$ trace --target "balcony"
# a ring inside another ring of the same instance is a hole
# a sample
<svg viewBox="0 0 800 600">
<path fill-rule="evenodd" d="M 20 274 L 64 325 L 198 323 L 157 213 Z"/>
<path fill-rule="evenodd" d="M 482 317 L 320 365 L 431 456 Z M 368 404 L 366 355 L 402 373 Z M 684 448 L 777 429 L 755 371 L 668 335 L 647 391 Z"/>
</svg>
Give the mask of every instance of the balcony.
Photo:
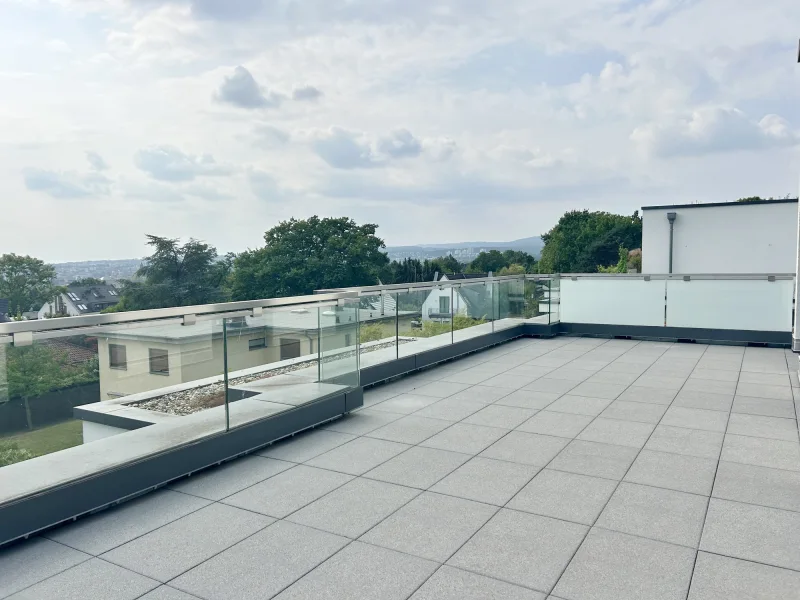
<svg viewBox="0 0 800 600">
<path fill-rule="evenodd" d="M 778 277 L 534 277 L 333 291 L 278 306 L 214 307 L 160 319 L 94 324 L 83 335 L 98 338 L 98 360 L 115 360 L 113 385 L 100 380 L 98 389 L 127 395 L 81 406 L 76 413 L 97 441 L 0 468 L 0 490 L 20 490 L 0 507 L 3 532 L 13 531 L 8 515 L 26 516 L 15 507 L 55 510 L 36 498 L 51 496 L 77 509 L 83 496 L 97 494 L 92 510 L 158 486 L 158 490 L 0 550 L 0 598 L 414 598 L 517 598 L 592 599 L 794 597 L 800 584 L 800 453 L 794 400 L 799 388 L 796 359 L 790 351 L 794 278 Z M 126 363 L 101 343 L 132 342 L 141 328 L 163 344 L 174 327 L 187 336 L 188 356 L 205 365 L 173 383 L 178 363 L 169 361 L 169 375 L 151 373 L 151 356 L 126 350 Z M 167 394 L 186 396 L 213 385 L 223 390 L 223 404 L 185 415 L 160 413 L 152 408 Z M 5 352 L 76 337 L 77 316 L 25 336 L 10 330 Z M 253 356 L 250 339 L 290 338 L 303 331 L 318 345 L 265 344 L 273 353 L 252 366 L 236 362 L 235 337 L 244 356 Z M 426 300 L 450 293 L 451 320 L 426 326 Z M 116 474 L 134 480 L 114 491 L 90 483 Z M 122 387 L 141 380 L 137 368 L 162 382 L 148 390 Z M 277 441 L 319 418 L 317 428 Z M 302 411 L 323 408 L 323 418 Z"/>
</svg>

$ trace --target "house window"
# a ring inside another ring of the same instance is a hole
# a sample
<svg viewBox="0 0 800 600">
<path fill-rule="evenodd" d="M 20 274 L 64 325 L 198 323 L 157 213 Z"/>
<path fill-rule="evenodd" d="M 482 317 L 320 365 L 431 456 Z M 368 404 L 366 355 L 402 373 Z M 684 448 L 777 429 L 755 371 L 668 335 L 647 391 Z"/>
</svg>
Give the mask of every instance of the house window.
<svg viewBox="0 0 800 600">
<path fill-rule="evenodd" d="M 254 339 L 250 339 L 248 342 L 248 346 L 250 351 L 263 349 L 266 348 L 266 338 L 258 338 Z"/>
<path fill-rule="evenodd" d="M 168 350 L 155 349 L 149 348 L 149 356 L 150 374 L 169 375 L 169 369 Z"/>
<path fill-rule="evenodd" d="M 280 338 L 280 360 L 286 360 L 301 357 L 300 341 L 286 338 Z"/>
<path fill-rule="evenodd" d="M 110 368 L 115 369 L 120 369 L 124 370 L 127 369 L 127 363 L 126 346 L 118 344 L 109 344 L 109 358 Z"/>
<path fill-rule="evenodd" d="M 439 314 L 448 314 L 450 311 L 450 296 L 439 296 Z"/>
</svg>

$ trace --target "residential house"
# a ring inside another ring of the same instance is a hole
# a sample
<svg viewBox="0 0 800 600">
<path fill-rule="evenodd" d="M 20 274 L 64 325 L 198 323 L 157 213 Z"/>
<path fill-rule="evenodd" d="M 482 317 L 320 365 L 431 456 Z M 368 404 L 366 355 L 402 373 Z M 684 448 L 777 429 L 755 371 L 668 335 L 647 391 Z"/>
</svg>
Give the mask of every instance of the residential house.
<svg viewBox="0 0 800 600">
<path fill-rule="evenodd" d="M 118 289 L 112 285 L 104 283 L 98 283 L 89 285 L 67 285 L 65 293 L 60 294 L 52 301 L 44 304 L 38 312 L 38 318 L 42 319 L 54 315 L 78 316 L 100 312 L 117 304 L 120 298 Z"/>
<path fill-rule="evenodd" d="M 467 286 L 459 288 L 434 289 L 430 291 L 422 306 L 422 321 L 449 321 L 452 315 L 464 315 L 479 319 L 490 316 L 492 312 L 492 286 L 481 283 L 473 286 Z M 484 274 L 442 274 L 437 281 L 467 280 L 488 277 Z"/>
</svg>

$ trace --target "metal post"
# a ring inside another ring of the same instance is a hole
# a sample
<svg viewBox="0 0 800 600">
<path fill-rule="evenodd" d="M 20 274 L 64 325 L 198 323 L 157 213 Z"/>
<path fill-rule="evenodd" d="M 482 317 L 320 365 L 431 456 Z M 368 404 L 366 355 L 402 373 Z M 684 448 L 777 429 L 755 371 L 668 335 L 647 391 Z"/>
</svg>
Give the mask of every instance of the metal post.
<svg viewBox="0 0 800 600">
<path fill-rule="evenodd" d="M 229 431 L 230 424 L 229 403 L 229 393 L 228 370 L 228 356 L 227 333 L 227 319 L 223 318 L 222 320 L 223 336 L 223 357 L 225 405 L 225 432 Z"/>
<path fill-rule="evenodd" d="M 674 229 L 674 225 L 676 218 L 677 214 L 674 212 L 668 212 L 667 216 L 670 226 L 669 254 L 669 271 L 670 275 L 673 271 L 673 247 Z"/>
<path fill-rule="evenodd" d="M 454 344 L 454 319 L 455 313 L 454 302 L 455 298 L 454 293 L 454 289 L 455 288 L 451 287 L 450 306 L 450 314 L 451 330 L 450 328 L 451 336 L 451 345 Z"/>
<path fill-rule="evenodd" d="M 798 305 L 800 298 L 800 270 L 800 202 L 798 202 L 798 211 L 797 230 L 798 234 L 797 257 L 795 275 L 795 294 L 793 327 L 792 340 L 792 348 L 793 352 L 800 352 L 800 311 Z"/>
<path fill-rule="evenodd" d="M 395 341 L 396 353 L 396 357 L 399 361 L 399 292 L 395 296 L 395 316 L 396 334 Z"/>
</svg>

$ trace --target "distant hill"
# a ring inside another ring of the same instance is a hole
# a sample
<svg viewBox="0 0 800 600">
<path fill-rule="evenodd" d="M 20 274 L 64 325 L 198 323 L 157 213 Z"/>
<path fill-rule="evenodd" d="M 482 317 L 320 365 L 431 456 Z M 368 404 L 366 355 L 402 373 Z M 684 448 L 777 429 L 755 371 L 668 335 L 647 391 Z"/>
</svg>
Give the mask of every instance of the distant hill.
<svg viewBox="0 0 800 600">
<path fill-rule="evenodd" d="M 488 242 L 482 241 L 427 244 L 408 246 L 389 246 L 386 250 L 391 260 L 401 260 L 405 258 L 429 259 L 451 254 L 463 263 L 473 260 L 481 251 L 497 250 L 501 251 L 514 250 L 528 252 L 538 258 L 543 247 L 543 243 L 540 237 L 536 236 L 507 242 Z"/>
</svg>

